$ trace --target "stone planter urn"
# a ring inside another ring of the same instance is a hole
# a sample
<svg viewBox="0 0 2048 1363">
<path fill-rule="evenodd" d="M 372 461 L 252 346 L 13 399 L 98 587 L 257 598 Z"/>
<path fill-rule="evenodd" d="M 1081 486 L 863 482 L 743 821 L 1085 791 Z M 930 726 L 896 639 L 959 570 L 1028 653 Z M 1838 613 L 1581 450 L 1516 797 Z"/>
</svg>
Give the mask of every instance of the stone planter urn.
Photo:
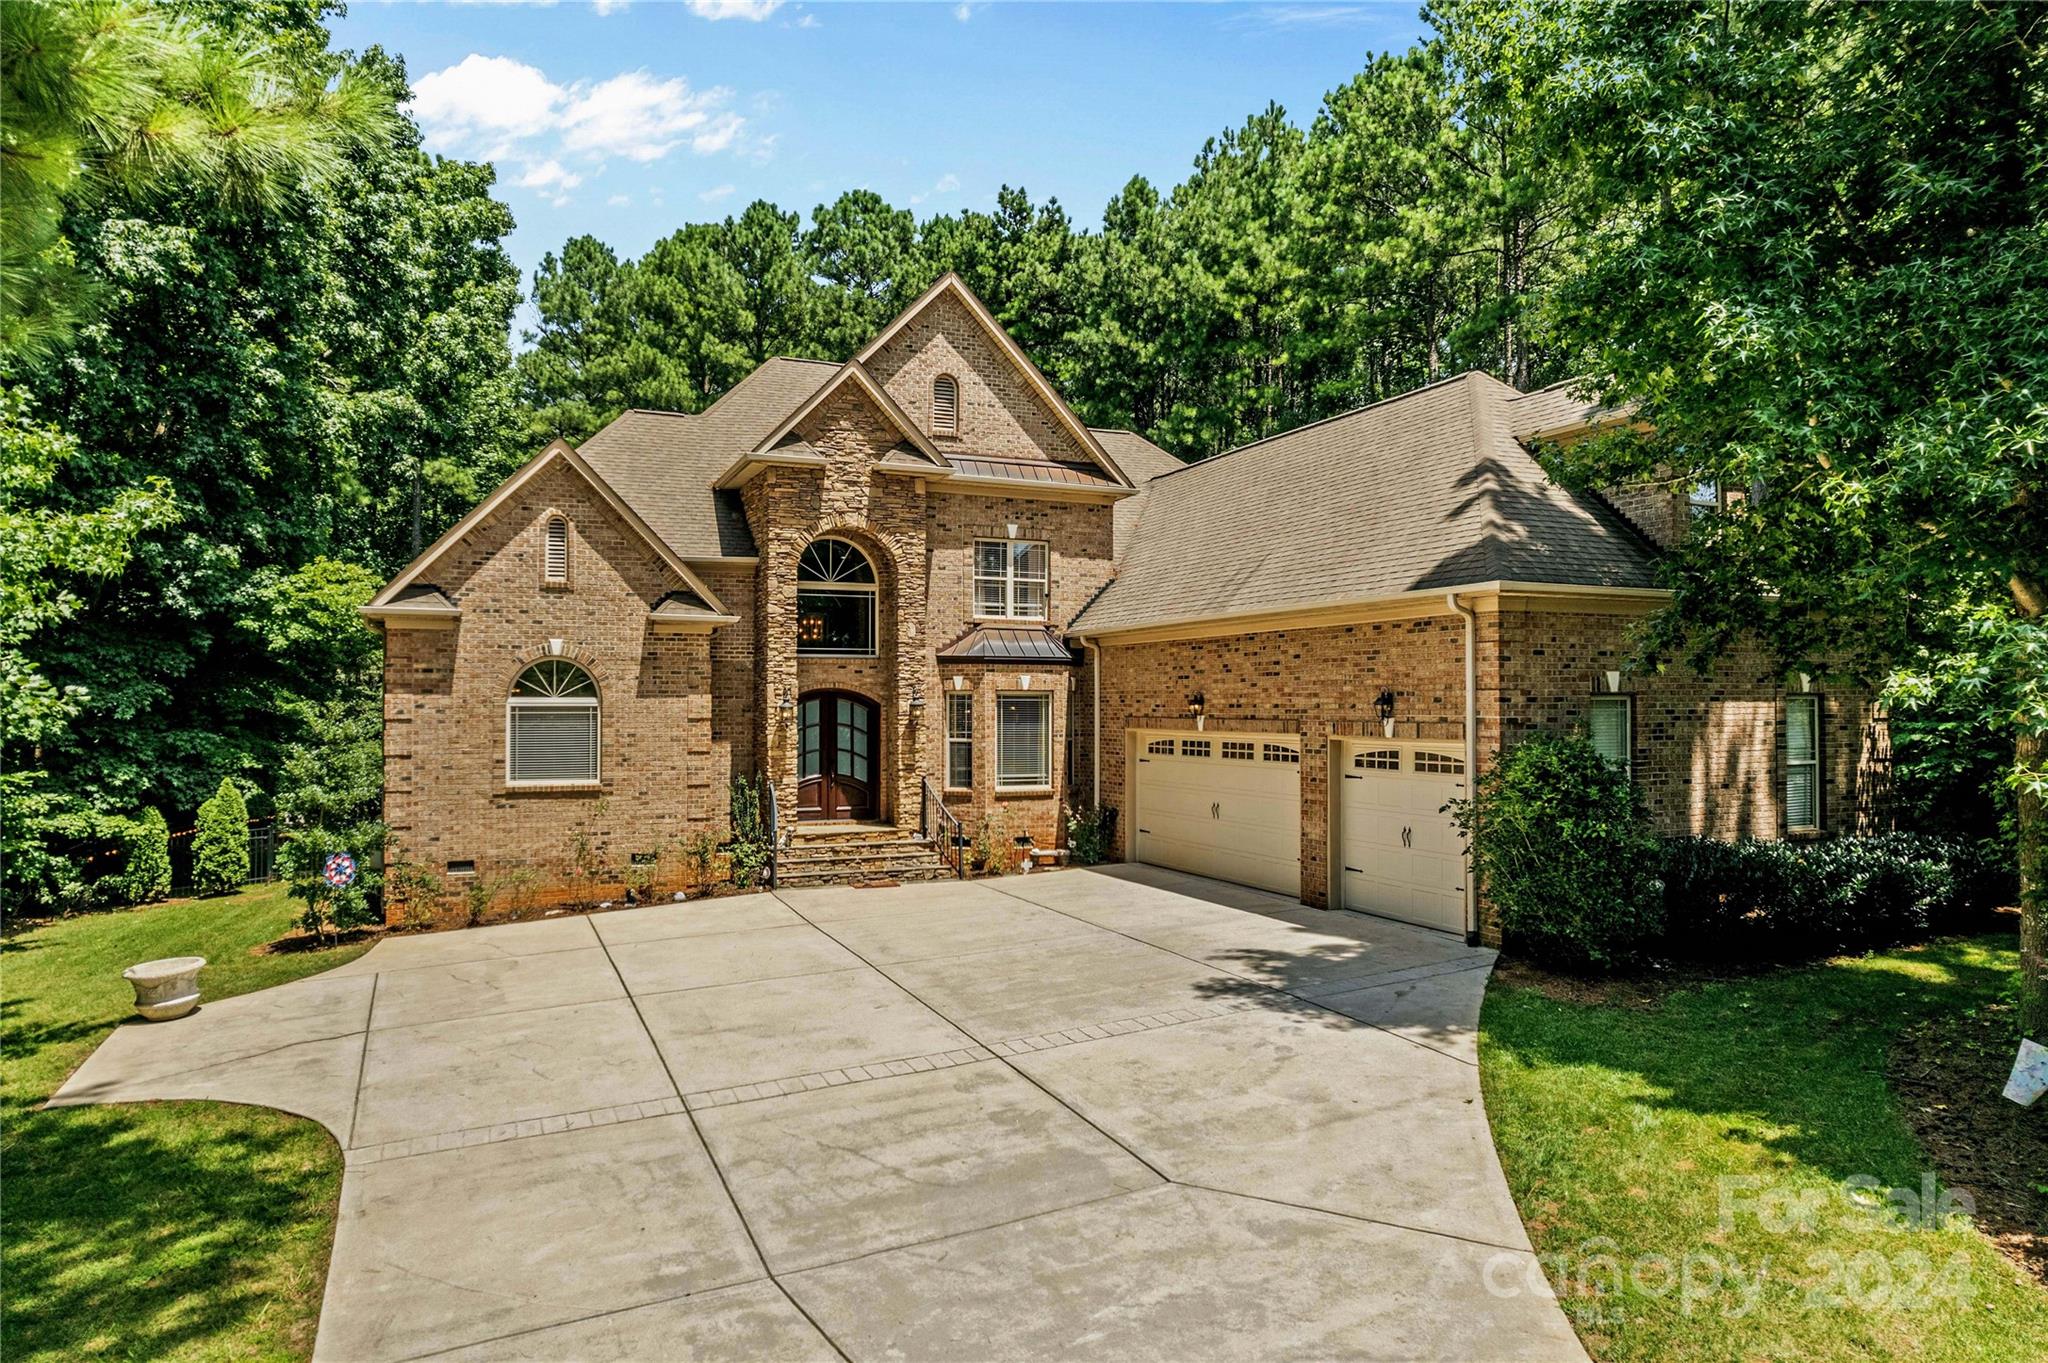
<svg viewBox="0 0 2048 1363">
<path fill-rule="evenodd" d="M 206 963 L 204 957 L 188 956 L 157 960 L 130 966 L 122 975 L 134 987 L 136 1011 L 147 1020 L 156 1021 L 175 1019 L 192 1011 L 201 1000 L 197 976 Z"/>
</svg>

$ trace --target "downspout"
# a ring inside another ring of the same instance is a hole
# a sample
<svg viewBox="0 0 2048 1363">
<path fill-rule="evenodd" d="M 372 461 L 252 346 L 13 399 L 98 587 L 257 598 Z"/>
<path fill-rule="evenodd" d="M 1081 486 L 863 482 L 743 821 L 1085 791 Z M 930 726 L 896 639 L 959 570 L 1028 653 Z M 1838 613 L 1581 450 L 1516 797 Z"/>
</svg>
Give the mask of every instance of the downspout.
<svg viewBox="0 0 2048 1363">
<path fill-rule="evenodd" d="M 1464 741 L 1468 799 L 1475 790 L 1477 777 L 1476 630 L 1476 611 L 1460 602 L 1458 594 L 1446 593 L 1446 604 L 1464 620 Z M 1467 946 L 1479 946 L 1475 879 L 1468 859 L 1464 891 L 1464 922 Z"/>
<path fill-rule="evenodd" d="M 1100 672 L 1102 661 L 1099 647 L 1091 640 L 1082 637 L 1078 641 L 1090 656 L 1091 700 L 1091 808 L 1100 810 L 1101 742 L 1101 697 Z"/>
</svg>

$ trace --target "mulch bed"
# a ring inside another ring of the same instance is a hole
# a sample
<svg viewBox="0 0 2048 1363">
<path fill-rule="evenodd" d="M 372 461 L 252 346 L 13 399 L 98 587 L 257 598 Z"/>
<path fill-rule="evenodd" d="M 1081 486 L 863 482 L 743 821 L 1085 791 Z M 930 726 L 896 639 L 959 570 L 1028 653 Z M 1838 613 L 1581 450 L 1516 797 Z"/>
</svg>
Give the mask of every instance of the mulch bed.
<svg viewBox="0 0 2048 1363">
<path fill-rule="evenodd" d="M 1902 1034 L 1891 1050 L 1886 1074 L 1908 1122 L 1945 1182 L 1968 1193 L 1975 1203 L 1975 1223 L 2006 1255 L 2048 1287 L 2048 1101 L 2024 1109 L 2001 1095 L 2016 1053 L 2017 1022 L 2013 1006 L 2001 1004 L 1931 1021 Z"/>
<path fill-rule="evenodd" d="M 1759 962 L 1752 966 L 1713 967 L 1701 965 L 1654 966 L 1602 976 L 1579 976 L 1551 970 L 1504 954 L 1495 965 L 1494 978 L 1507 986 L 1534 990 L 1556 1001 L 1582 1006 L 1652 1008 L 1675 992 L 1707 984 L 1751 977 L 1781 968 L 1781 963 Z"/>
</svg>

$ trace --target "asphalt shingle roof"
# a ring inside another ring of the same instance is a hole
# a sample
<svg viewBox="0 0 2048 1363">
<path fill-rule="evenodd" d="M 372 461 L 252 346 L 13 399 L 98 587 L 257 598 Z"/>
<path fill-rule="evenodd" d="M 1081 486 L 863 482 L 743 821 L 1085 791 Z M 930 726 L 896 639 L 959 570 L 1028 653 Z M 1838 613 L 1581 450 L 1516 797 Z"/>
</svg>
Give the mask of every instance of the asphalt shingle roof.
<svg viewBox="0 0 2048 1363">
<path fill-rule="evenodd" d="M 711 486 L 733 461 L 750 451 L 842 367 L 828 362 L 774 357 L 763 364 L 701 413 L 690 415 L 639 410 L 627 411 L 577 448 L 620 497 L 633 507 L 679 557 L 690 559 L 753 555 L 756 551 L 737 492 Z"/>
<path fill-rule="evenodd" d="M 1606 503 L 1555 487 L 1514 435 L 1516 390 L 1484 374 L 1471 373 L 1228 452 L 1155 478 L 1145 490 L 1143 512 L 1122 551 L 1118 575 L 1068 630 L 1085 633 L 1338 604 L 1499 580 L 1610 587 L 1654 587 L 1650 548 Z"/>
</svg>

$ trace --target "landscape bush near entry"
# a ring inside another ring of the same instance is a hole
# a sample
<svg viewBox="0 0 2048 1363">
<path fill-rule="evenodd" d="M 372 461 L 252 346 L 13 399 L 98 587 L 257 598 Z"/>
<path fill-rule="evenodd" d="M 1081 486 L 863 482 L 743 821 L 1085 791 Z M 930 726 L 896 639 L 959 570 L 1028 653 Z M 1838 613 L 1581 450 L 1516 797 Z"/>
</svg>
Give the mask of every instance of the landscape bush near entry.
<svg viewBox="0 0 2048 1363">
<path fill-rule="evenodd" d="M 1663 911 L 1659 842 L 1626 774 L 1609 763 L 1583 737 L 1537 732 L 1502 754 L 1478 778 L 1471 799 L 1451 801 L 1449 807 L 1470 848 L 1474 875 L 1497 914 L 1505 946 L 1532 961 L 1569 969 L 1607 970 L 1632 963 L 1660 935 Z"/>
</svg>

